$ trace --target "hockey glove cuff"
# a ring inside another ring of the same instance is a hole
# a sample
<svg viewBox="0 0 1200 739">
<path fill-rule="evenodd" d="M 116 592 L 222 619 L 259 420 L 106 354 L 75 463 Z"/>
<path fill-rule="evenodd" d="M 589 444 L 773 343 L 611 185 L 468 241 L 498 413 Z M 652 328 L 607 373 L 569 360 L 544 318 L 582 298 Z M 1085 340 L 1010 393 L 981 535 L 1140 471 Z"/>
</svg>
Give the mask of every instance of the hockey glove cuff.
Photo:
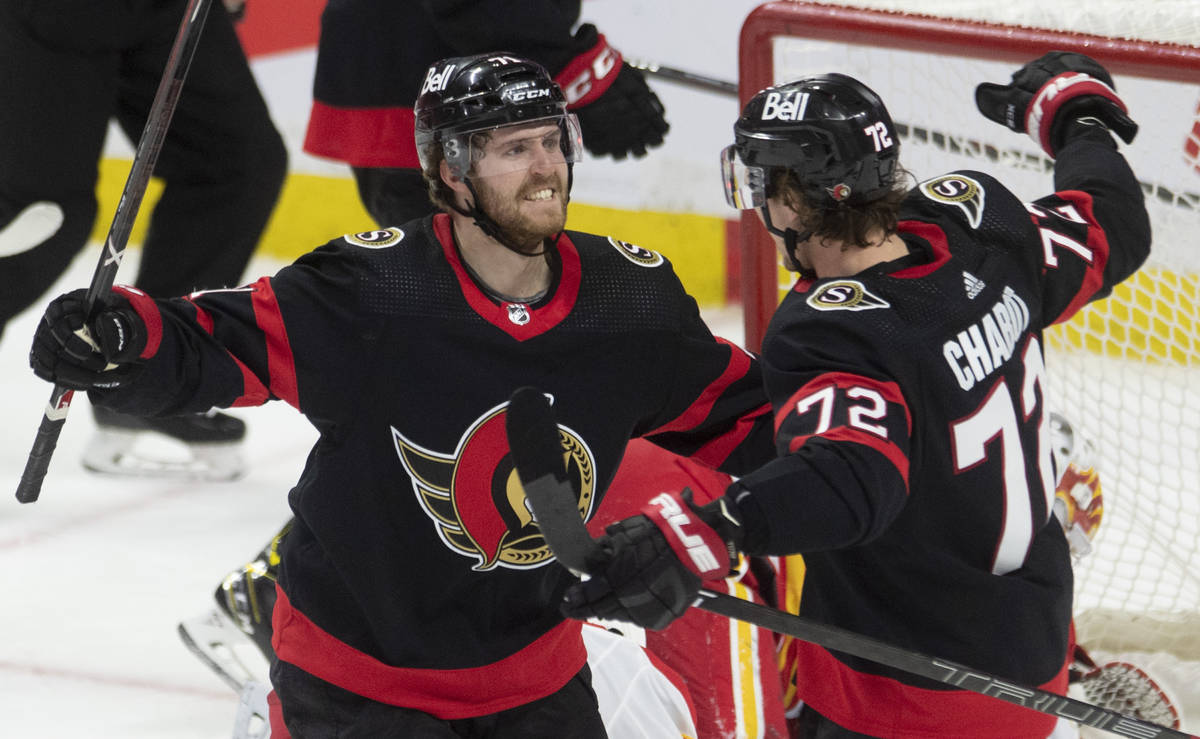
<svg viewBox="0 0 1200 739">
<path fill-rule="evenodd" d="M 1139 127 L 1129 116 L 1124 102 L 1118 97 L 1111 77 L 1102 65 L 1085 55 L 1054 50 L 1029 63 L 1013 74 L 1010 84 L 981 83 L 976 89 L 976 105 L 984 116 L 1017 132 L 1026 133 L 1053 158 L 1074 130 L 1078 130 L 1074 123 L 1082 119 L 1109 128 L 1129 144 L 1134 138 Z"/>
<path fill-rule="evenodd" d="M 113 389 L 125 384 L 140 372 L 139 358 L 147 343 L 147 327 L 126 299 L 114 293 L 100 299 L 93 308 L 91 317 L 85 315 L 86 290 L 79 289 L 58 297 L 49 304 L 36 330 L 30 354 L 30 365 L 36 375 L 40 378 L 74 390 Z"/>
<path fill-rule="evenodd" d="M 648 147 L 661 145 L 664 135 L 669 129 L 661 102 L 649 87 L 640 71 L 623 62 L 621 56 L 591 24 L 585 24 L 575 33 L 575 44 L 581 51 L 555 77 L 566 95 L 570 108 L 579 118 L 585 147 L 595 156 L 610 155 L 619 160 L 631 154 L 637 157 L 644 156 Z"/>
<path fill-rule="evenodd" d="M 611 525 L 587 564 L 592 577 L 567 589 L 561 610 L 569 617 L 583 619 L 594 617 L 628 622 L 653 630 L 660 630 L 684 613 L 696 599 L 702 581 L 726 576 L 736 565 L 736 542 L 740 529 L 736 517 L 730 515 L 723 498 L 702 508 L 691 501 L 691 492 L 685 489 L 682 494 L 664 493 L 653 498 L 640 514 Z"/>
</svg>

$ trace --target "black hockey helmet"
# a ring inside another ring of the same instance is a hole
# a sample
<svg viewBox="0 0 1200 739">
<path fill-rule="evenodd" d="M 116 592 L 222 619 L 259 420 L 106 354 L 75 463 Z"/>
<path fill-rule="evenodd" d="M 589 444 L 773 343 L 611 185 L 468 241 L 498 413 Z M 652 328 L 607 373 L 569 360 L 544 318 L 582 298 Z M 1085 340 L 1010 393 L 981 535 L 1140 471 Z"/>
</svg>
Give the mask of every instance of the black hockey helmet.
<svg viewBox="0 0 1200 739">
<path fill-rule="evenodd" d="M 784 168 L 794 172 L 811 204 L 827 209 L 842 203 L 854 205 L 870 202 L 888 193 L 897 178 L 899 145 L 890 116 L 878 95 L 856 79 L 836 72 L 806 77 L 759 91 L 746 105 L 734 126 L 735 143 L 722 151 L 722 166 L 727 203 L 738 210 L 765 206 L 771 169 Z"/>
<path fill-rule="evenodd" d="M 471 147 L 473 134 L 504 126 L 543 121 L 557 123 L 562 130 L 561 147 L 566 163 L 580 161 L 582 151 L 582 138 L 576 116 L 567 112 L 567 101 L 560 87 L 541 65 L 504 51 L 480 55 L 443 59 L 429 68 L 415 106 L 415 137 L 422 169 L 429 169 L 431 146 L 439 146 L 455 177 L 465 177 L 472 161 Z"/>
</svg>

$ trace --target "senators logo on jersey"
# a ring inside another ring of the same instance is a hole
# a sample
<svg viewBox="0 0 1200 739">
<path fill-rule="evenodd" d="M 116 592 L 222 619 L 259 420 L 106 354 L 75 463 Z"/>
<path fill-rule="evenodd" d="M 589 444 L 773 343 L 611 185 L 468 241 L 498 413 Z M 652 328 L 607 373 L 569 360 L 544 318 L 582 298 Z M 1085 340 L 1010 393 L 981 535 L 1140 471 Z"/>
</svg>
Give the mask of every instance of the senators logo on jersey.
<svg viewBox="0 0 1200 739">
<path fill-rule="evenodd" d="M 985 202 L 985 192 L 979 181 L 961 174 L 955 173 L 942 176 L 920 183 L 919 190 L 926 197 L 936 202 L 954 205 L 963 212 L 971 228 L 976 229 L 981 225 Z"/>
<path fill-rule="evenodd" d="M 808 304 L 815 309 L 824 311 L 835 310 L 845 310 L 858 311 L 879 308 L 886 308 L 891 307 L 889 303 L 868 291 L 861 282 L 854 280 L 838 280 L 822 286 L 806 299 Z"/>
<path fill-rule="evenodd" d="M 451 550 L 478 560 L 473 569 L 482 572 L 499 566 L 516 569 L 538 568 L 553 558 L 537 525 L 516 473 L 509 449 L 505 429 L 506 402 L 482 415 L 463 435 L 453 453 L 442 453 L 424 448 L 408 439 L 393 427 L 392 436 L 400 460 L 413 481 L 414 490 L 422 507 L 436 525 L 440 538 Z M 583 440 L 574 432 L 560 425 L 559 430 L 568 477 L 577 493 L 579 513 L 585 520 L 590 517 L 594 496 L 595 479 L 593 457 Z"/>
<path fill-rule="evenodd" d="M 659 253 L 631 243 L 608 237 L 608 241 L 624 256 L 636 265 L 648 267 L 656 267 L 663 263 L 663 257 Z"/>
</svg>

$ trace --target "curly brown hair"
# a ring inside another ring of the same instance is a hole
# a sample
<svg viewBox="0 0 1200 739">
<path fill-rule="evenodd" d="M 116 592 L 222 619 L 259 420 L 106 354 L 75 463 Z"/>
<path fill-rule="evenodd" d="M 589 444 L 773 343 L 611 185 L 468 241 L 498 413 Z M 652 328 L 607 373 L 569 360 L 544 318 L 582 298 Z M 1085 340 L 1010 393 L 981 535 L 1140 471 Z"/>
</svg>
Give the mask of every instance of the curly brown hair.
<svg viewBox="0 0 1200 739">
<path fill-rule="evenodd" d="M 814 236 L 827 240 L 841 242 L 845 247 L 854 246 L 865 248 L 877 245 L 885 238 L 896 231 L 900 203 L 905 198 L 914 178 L 910 173 L 897 165 L 896 177 L 891 189 L 881 197 L 868 203 L 855 205 L 841 204 L 827 206 L 814 203 L 805 193 L 802 184 L 794 171 L 777 167 L 770 173 L 768 196 L 777 196 L 800 217 L 801 230 L 811 230 Z M 882 229 L 882 238 L 871 239 L 872 234 L 878 234 Z"/>
</svg>

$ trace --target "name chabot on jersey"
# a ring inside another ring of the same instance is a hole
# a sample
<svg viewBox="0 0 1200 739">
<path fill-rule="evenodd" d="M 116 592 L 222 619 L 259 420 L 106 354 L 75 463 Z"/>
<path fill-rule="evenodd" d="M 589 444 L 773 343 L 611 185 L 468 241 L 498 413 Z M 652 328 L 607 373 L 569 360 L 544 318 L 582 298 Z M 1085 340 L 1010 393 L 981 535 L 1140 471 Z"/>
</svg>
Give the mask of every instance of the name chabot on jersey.
<svg viewBox="0 0 1200 739">
<path fill-rule="evenodd" d="M 1003 295 L 981 319 L 969 326 L 943 345 L 943 355 L 962 390 L 970 390 L 976 383 L 981 382 L 1012 356 L 1015 346 L 1029 324 L 1030 316 L 1028 307 L 1010 287 L 1005 287 Z"/>
</svg>

